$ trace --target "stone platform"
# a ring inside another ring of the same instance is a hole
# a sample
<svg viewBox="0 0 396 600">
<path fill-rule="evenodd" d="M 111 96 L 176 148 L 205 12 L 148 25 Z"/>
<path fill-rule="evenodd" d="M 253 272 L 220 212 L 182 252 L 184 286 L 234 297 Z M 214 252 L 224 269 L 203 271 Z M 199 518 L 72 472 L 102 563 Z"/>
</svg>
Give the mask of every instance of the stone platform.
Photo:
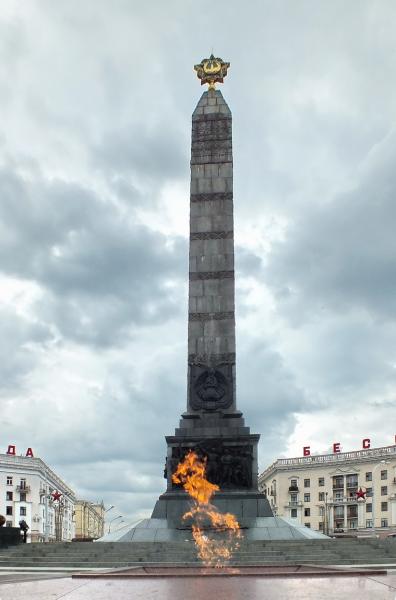
<svg viewBox="0 0 396 600">
<path fill-rule="evenodd" d="M 270 516 L 241 519 L 240 523 L 244 540 L 248 541 L 259 540 L 308 540 L 328 540 L 327 536 L 305 527 L 291 519 Z M 143 520 L 133 527 L 121 529 L 114 533 L 106 535 L 96 542 L 160 542 L 173 541 L 178 542 L 193 541 L 191 529 L 181 526 L 177 528 L 171 520 L 164 518 L 152 518 Z M 181 554 L 179 559 L 183 560 L 183 552 L 186 551 L 185 555 L 189 555 L 189 548 L 180 548 Z M 210 536 L 222 536 L 212 530 Z"/>
<path fill-rule="evenodd" d="M 157 577 L 137 579 L 79 579 L 65 578 L 48 581 L 36 581 L 5 583 L 0 586 L 2 600 L 48 600 L 56 598 L 67 600 L 107 600 L 112 597 L 121 600 L 129 600 L 133 598 L 143 598 L 147 600 L 194 600 L 201 598 L 208 600 L 263 600 L 283 600 L 287 598 L 295 600 L 325 600 L 329 599 L 348 600 L 355 598 L 362 600 L 394 600 L 396 591 L 396 575 L 391 573 L 387 575 L 376 575 L 370 574 L 351 577 L 346 573 L 342 576 L 322 575 L 314 576 L 295 573 L 288 577 L 274 573 L 271 580 L 256 574 L 243 577 L 232 576 L 214 577 L 190 576 L 188 580 L 184 577 L 165 578 Z"/>
</svg>

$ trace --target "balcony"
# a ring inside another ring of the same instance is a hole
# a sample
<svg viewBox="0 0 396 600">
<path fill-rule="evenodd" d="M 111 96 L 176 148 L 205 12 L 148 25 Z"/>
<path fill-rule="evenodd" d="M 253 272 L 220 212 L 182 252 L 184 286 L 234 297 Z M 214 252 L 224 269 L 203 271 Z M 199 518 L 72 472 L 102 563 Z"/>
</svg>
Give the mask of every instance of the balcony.
<svg viewBox="0 0 396 600">
<path fill-rule="evenodd" d="M 31 488 L 30 487 L 29 485 L 17 485 L 16 487 L 16 491 L 19 492 L 25 493 L 29 493 Z"/>
<path fill-rule="evenodd" d="M 290 501 L 284 506 L 287 508 L 294 508 L 301 507 L 303 506 L 303 502 L 299 501 Z"/>
<path fill-rule="evenodd" d="M 357 504 L 358 502 L 356 497 L 351 497 L 344 496 L 340 497 L 332 497 L 328 499 L 328 504 Z"/>
<path fill-rule="evenodd" d="M 288 492 L 298 492 L 299 490 L 298 486 L 294 485 L 290 485 L 292 486 L 289 486 L 288 490 L 290 491 Z"/>
</svg>

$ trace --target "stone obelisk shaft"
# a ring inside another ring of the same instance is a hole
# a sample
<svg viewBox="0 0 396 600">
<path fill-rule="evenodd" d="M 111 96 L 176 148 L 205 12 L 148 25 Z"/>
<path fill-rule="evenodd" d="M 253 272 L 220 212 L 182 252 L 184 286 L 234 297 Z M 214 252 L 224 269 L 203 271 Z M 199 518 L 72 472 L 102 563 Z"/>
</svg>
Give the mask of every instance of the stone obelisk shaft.
<svg viewBox="0 0 396 600">
<path fill-rule="evenodd" d="M 226 411 L 235 411 L 235 303 L 233 211 L 232 119 L 231 112 L 220 91 L 211 89 L 203 94 L 193 114 L 192 122 L 191 174 L 190 219 L 189 312 L 188 333 L 188 392 L 187 413 L 220 408 Z"/>
</svg>

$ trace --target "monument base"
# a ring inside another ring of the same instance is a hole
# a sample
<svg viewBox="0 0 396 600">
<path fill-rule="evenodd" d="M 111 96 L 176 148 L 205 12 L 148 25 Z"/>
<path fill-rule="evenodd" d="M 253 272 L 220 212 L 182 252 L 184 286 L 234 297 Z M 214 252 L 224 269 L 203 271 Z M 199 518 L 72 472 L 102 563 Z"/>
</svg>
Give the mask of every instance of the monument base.
<svg viewBox="0 0 396 600">
<path fill-rule="evenodd" d="M 293 519 L 273 516 L 269 502 L 264 495 L 256 491 L 222 491 L 216 493 L 211 502 L 221 513 L 232 513 L 237 519 L 241 529 L 243 539 L 247 542 L 251 541 L 268 540 L 329 539 L 325 535 L 304 526 Z M 182 516 L 191 509 L 191 500 L 186 492 L 179 490 L 165 492 L 156 502 L 151 518 L 143 520 L 133 526 L 127 526 L 104 536 L 96 541 L 105 542 L 193 542 L 191 523 Z M 211 537 L 223 536 L 222 532 L 218 533 L 212 528 L 207 527 Z"/>
<path fill-rule="evenodd" d="M 257 517 L 249 521 L 249 527 L 242 527 L 243 540 L 247 542 L 281 540 L 285 541 L 296 540 L 329 540 L 327 536 L 304 526 L 294 520 L 281 517 Z M 97 540 L 97 542 L 149 542 L 153 543 L 160 542 L 193 542 L 191 529 L 176 528 L 166 519 L 151 518 L 142 520 L 133 527 L 128 526 L 120 529 L 113 533 L 108 534 Z M 223 534 L 211 531 L 210 535 L 215 537 Z"/>
<path fill-rule="evenodd" d="M 0 547 L 5 547 L 21 543 L 21 531 L 19 527 L 0 527 Z"/>
</svg>

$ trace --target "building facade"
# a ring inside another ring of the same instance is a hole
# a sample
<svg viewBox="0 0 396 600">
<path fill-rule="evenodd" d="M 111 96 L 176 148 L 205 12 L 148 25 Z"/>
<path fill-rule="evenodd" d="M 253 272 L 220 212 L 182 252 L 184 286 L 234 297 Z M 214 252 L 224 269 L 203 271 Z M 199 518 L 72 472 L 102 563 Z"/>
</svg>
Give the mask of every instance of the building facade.
<svg viewBox="0 0 396 600">
<path fill-rule="evenodd" d="M 278 459 L 259 476 L 259 489 L 268 496 L 275 515 L 296 519 L 306 526 L 328 534 L 347 533 L 363 534 L 373 532 L 385 534 L 396 532 L 396 445 L 370 449 L 351 452 Z"/>
<path fill-rule="evenodd" d="M 99 503 L 94 503 L 82 500 L 77 500 L 75 506 L 75 538 L 79 540 L 86 539 L 98 539 L 104 535 L 105 509 L 103 502 Z"/>
<path fill-rule="evenodd" d="M 0 513 L 6 517 L 6 526 L 13 527 L 19 527 L 19 521 L 24 520 L 29 527 L 27 542 L 56 541 L 71 541 L 74 536 L 74 524 L 75 494 L 60 477 L 53 472 L 41 459 L 28 456 L 20 456 L 9 454 L 0 454 Z M 58 491 L 58 500 L 55 499 Z"/>
</svg>

